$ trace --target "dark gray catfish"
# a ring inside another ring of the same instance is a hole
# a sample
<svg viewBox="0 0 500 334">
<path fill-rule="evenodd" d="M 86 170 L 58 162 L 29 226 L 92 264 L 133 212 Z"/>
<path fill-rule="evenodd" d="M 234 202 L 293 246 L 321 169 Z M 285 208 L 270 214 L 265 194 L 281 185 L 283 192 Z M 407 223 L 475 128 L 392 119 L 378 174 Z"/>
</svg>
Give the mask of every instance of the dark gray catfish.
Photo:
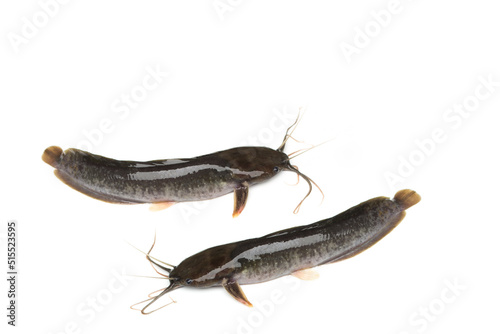
<svg viewBox="0 0 500 334">
<path fill-rule="evenodd" d="M 191 287 L 204 288 L 222 285 L 235 299 L 248 306 L 252 306 L 239 285 L 264 282 L 287 275 L 293 275 L 303 279 L 309 279 L 315 276 L 310 268 L 347 259 L 364 251 L 380 240 L 399 224 L 405 216 L 405 210 L 419 202 L 421 197 L 413 190 L 401 190 L 395 194 L 394 199 L 383 197 L 373 198 L 335 216 L 309 225 L 290 228 L 260 237 L 212 247 L 187 258 L 176 267 L 160 261 L 147 254 L 148 260 L 168 273 L 163 275 L 170 280 L 170 285 L 157 296 L 145 301 L 150 301 L 142 310 L 143 313 L 156 300 L 168 292 L 181 287 Z"/>
<path fill-rule="evenodd" d="M 158 160 L 141 162 L 116 160 L 72 148 L 63 151 L 59 146 L 52 146 L 46 149 L 42 156 L 43 161 L 55 168 L 55 175 L 67 185 L 93 198 L 108 202 L 126 204 L 153 203 L 151 210 L 160 210 L 168 207 L 177 202 L 208 200 L 230 193 L 234 193 L 234 204 L 233 217 L 239 216 L 245 206 L 250 186 L 268 180 L 283 170 L 293 171 L 304 178 L 310 187 L 306 197 L 310 194 L 314 182 L 289 163 L 292 158 L 283 152 L 287 139 L 291 137 L 290 129 L 297 124 L 297 119 L 287 131 L 280 147 L 276 150 L 265 147 L 239 147 L 191 158 Z M 298 211 L 303 199 L 294 211 Z"/>
</svg>

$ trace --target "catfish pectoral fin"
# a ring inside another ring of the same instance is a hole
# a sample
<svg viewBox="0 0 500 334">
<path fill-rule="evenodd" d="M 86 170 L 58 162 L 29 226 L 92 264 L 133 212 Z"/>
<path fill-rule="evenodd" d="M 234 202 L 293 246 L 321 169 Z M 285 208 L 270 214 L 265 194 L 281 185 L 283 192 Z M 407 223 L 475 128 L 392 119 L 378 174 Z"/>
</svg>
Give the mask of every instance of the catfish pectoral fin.
<svg viewBox="0 0 500 334">
<path fill-rule="evenodd" d="M 238 301 L 247 306 L 252 307 L 254 306 L 248 301 L 248 300 L 245 295 L 240 286 L 236 281 L 226 278 L 224 278 L 222 284 L 222 285 L 230 295 Z"/>
<path fill-rule="evenodd" d="M 249 187 L 248 183 L 247 182 L 243 182 L 239 187 L 235 188 L 234 193 L 234 203 L 233 218 L 237 217 L 243 210 L 245 206 L 248 197 Z"/>
</svg>

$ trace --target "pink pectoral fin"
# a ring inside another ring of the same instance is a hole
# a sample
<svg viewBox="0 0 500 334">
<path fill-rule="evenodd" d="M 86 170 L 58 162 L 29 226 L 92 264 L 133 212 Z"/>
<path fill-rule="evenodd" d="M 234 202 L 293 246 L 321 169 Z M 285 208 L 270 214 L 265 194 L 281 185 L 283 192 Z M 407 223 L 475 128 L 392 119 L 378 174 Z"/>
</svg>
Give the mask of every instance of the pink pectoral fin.
<svg viewBox="0 0 500 334">
<path fill-rule="evenodd" d="M 154 212 L 166 209 L 170 207 L 175 204 L 177 203 L 175 202 L 160 202 L 156 203 L 152 203 L 150 206 L 149 210 Z"/>
<path fill-rule="evenodd" d="M 314 280 L 318 278 L 319 278 L 319 273 L 316 271 L 312 269 L 304 269 L 292 273 L 291 275 L 298 278 L 302 280 Z"/>
</svg>

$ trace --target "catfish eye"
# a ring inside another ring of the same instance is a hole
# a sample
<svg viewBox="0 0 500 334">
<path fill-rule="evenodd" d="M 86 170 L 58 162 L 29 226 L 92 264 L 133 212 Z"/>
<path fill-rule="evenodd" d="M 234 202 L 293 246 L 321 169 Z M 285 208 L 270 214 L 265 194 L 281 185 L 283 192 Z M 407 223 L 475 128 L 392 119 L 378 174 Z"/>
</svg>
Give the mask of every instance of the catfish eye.
<svg viewBox="0 0 500 334">
<path fill-rule="evenodd" d="M 273 168 L 273 172 L 275 173 L 279 172 L 279 168 L 280 167 L 276 166 Z"/>
<path fill-rule="evenodd" d="M 185 282 L 188 286 L 189 285 L 193 282 L 193 280 L 189 278 L 185 280 Z"/>
</svg>

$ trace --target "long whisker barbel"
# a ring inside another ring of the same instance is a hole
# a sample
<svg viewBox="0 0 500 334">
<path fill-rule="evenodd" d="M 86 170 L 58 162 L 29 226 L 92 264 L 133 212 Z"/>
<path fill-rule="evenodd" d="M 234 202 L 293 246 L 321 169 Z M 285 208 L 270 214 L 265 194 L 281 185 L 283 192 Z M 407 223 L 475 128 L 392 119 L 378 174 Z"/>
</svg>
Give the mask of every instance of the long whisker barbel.
<svg viewBox="0 0 500 334">
<path fill-rule="evenodd" d="M 303 114 L 301 114 L 301 108 L 299 108 L 299 114 L 298 114 L 296 119 L 287 129 L 283 140 L 281 144 L 276 151 L 283 152 L 285 145 L 289 137 L 290 138 L 295 139 L 291 136 L 297 127 L 298 124 L 302 118 Z M 293 130 L 290 131 L 290 128 L 291 129 Z"/>
<path fill-rule="evenodd" d="M 291 165 L 288 167 L 290 171 L 292 171 L 296 173 L 303 178 L 308 183 L 309 187 L 309 189 L 307 193 L 304 198 L 300 201 L 296 208 L 293 211 L 295 214 L 298 213 L 302 204 L 309 195 L 311 194 L 312 190 L 312 184 L 317 187 L 320 192 L 322 195 L 322 202 L 324 199 L 324 194 L 320 187 L 310 178 Z"/>
<path fill-rule="evenodd" d="M 149 312 L 151 305 L 164 295 L 178 288 L 184 287 L 197 288 L 223 287 L 233 298 L 247 306 L 252 306 L 240 285 L 259 283 L 289 275 L 306 280 L 316 279 L 319 275 L 311 268 L 344 260 L 353 257 L 371 247 L 389 233 L 402 221 L 406 214 L 406 210 L 420 201 L 420 196 L 413 190 L 405 189 L 397 192 L 392 199 L 382 196 L 367 200 L 337 215 L 306 225 L 293 227 L 278 231 L 256 238 L 252 238 L 211 247 L 187 257 L 170 272 L 169 286 L 164 289 L 149 293 L 150 298 L 133 305 L 132 308 L 142 303 L 147 303 L 141 310 L 142 314 L 149 314 L 166 306 L 166 304 Z M 312 188 L 313 182 L 306 177 Z"/>
</svg>

